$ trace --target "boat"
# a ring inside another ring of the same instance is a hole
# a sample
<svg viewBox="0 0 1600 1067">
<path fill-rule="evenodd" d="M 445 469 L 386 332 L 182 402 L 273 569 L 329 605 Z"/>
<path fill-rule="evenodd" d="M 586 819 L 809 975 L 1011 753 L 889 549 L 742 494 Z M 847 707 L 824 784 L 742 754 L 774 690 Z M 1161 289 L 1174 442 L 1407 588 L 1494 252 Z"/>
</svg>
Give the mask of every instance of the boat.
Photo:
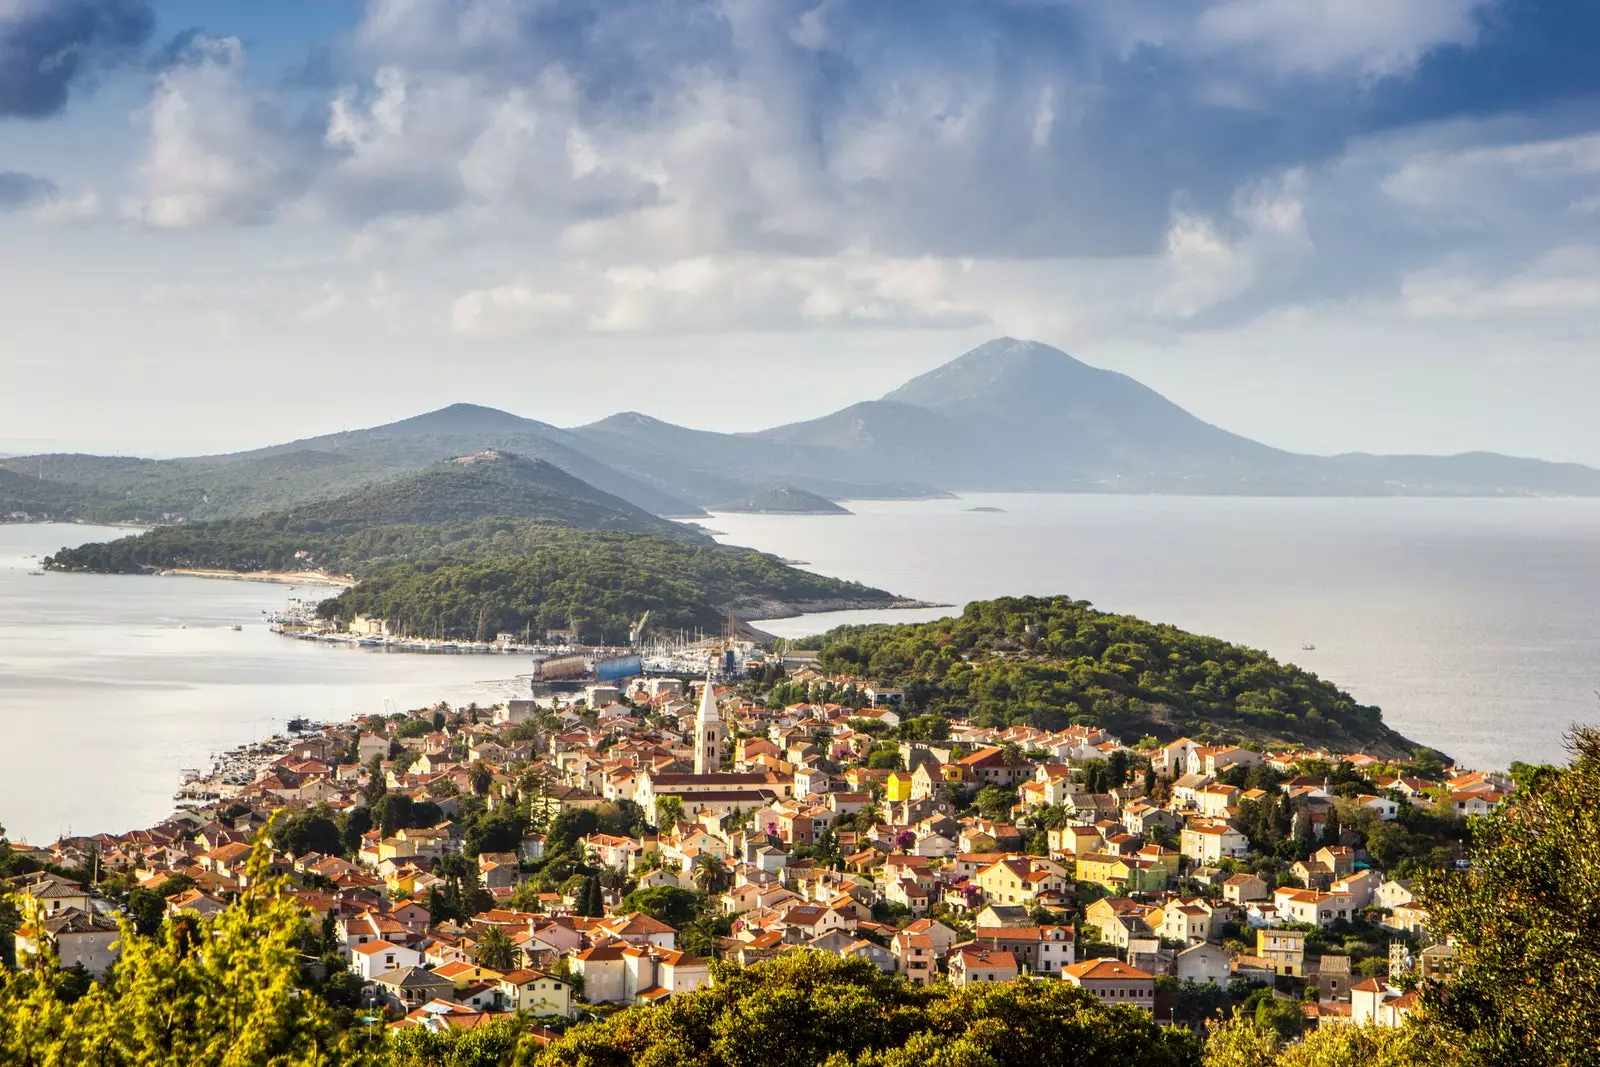
<svg viewBox="0 0 1600 1067">
<path fill-rule="evenodd" d="M 42 570 L 36 569 L 28 572 L 30 576 L 42 576 L 46 573 Z"/>
<path fill-rule="evenodd" d="M 1316 647 L 1314 643 L 1307 642 L 1302 645 L 1302 651 L 1315 651 Z"/>
<path fill-rule="evenodd" d="M 230 629 L 235 632 L 241 632 L 243 628 L 241 624 L 235 624 L 230 627 Z"/>
</svg>

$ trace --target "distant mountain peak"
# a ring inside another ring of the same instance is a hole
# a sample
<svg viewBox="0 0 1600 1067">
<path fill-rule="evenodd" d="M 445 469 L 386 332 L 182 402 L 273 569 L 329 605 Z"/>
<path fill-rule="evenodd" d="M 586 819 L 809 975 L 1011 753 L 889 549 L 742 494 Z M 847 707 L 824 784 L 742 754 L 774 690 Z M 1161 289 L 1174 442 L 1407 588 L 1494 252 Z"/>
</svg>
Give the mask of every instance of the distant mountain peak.
<svg viewBox="0 0 1600 1067">
<path fill-rule="evenodd" d="M 526 432 L 531 429 L 543 429 L 542 424 L 502 410 L 481 405 L 460 402 L 374 429 L 391 432 L 398 430 L 456 434 L 463 433 L 499 433 Z"/>
</svg>

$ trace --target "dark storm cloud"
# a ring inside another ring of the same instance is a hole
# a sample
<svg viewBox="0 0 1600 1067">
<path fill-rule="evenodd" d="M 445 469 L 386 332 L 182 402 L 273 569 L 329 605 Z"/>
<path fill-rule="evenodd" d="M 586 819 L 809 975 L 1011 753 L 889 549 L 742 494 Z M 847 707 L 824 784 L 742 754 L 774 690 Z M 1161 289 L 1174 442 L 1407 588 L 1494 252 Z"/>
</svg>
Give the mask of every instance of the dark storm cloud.
<svg viewBox="0 0 1600 1067">
<path fill-rule="evenodd" d="M 42 118 L 54 115 L 65 107 L 74 84 L 99 63 L 115 62 L 136 53 L 152 32 L 155 17 L 148 0 L 15 0 L 0 7 L 0 117 Z"/>
</svg>

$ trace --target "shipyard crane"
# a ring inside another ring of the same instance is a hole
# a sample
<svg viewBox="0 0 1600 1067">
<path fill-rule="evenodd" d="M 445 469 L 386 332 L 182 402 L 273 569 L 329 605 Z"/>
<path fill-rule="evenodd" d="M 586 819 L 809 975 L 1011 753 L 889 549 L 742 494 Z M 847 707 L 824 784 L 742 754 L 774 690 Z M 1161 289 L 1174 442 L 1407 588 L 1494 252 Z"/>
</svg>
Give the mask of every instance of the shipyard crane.
<svg viewBox="0 0 1600 1067">
<path fill-rule="evenodd" d="M 651 614 L 651 610 L 647 610 L 633 626 L 629 632 L 628 642 L 630 646 L 637 647 L 642 639 L 644 631 Z"/>
</svg>

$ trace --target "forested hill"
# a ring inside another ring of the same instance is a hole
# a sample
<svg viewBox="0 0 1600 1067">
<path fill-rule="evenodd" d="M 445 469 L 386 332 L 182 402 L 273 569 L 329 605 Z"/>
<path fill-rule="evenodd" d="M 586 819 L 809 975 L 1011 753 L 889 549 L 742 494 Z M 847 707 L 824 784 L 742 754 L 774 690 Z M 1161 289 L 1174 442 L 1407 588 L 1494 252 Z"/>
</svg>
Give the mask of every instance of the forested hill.
<svg viewBox="0 0 1600 1067">
<path fill-rule="evenodd" d="M 439 463 L 419 473 L 320 503 L 262 516 L 158 527 L 138 536 L 62 550 L 45 562 L 52 569 L 123 573 L 178 569 L 212 569 L 242 572 L 315 570 L 358 578 L 360 585 L 325 605 L 325 616 L 346 619 L 358 613 L 385 617 L 395 633 L 477 639 L 481 634 L 575 625 L 586 638 L 619 637 L 647 610 L 657 626 L 720 629 L 729 611 L 742 618 L 772 617 L 804 611 L 893 605 L 895 598 L 882 591 L 801 571 L 760 552 L 718 544 L 701 532 L 650 514 L 538 460 L 491 452 Z"/>
<path fill-rule="evenodd" d="M 1098 724 L 1131 739 L 1148 733 L 1166 741 L 1184 735 L 1219 741 L 1285 742 L 1355 748 L 1383 755 L 1410 755 L 1420 746 L 1384 725 L 1379 708 L 1362 705 L 1336 686 L 1292 665 L 1281 664 L 1263 652 L 1129 616 L 1100 612 L 1086 602 L 1062 597 L 1006 598 L 969 604 L 959 617 L 922 624 L 845 627 L 804 642 L 820 650 L 823 669 L 905 687 L 911 704 L 974 717 L 985 726 L 1028 722 L 1051 730 L 1073 723 Z"/>
<path fill-rule="evenodd" d="M 524 630 L 572 625 L 588 640 L 620 640 L 634 621 L 649 611 L 652 625 L 665 630 L 699 627 L 716 632 L 730 613 L 741 619 L 776 617 L 810 611 L 894 606 L 895 598 L 883 591 L 789 567 L 773 556 L 738 547 L 686 542 L 647 535 L 583 531 L 523 523 L 477 543 L 483 551 L 457 552 L 446 558 L 425 558 L 370 570 L 360 584 L 320 606 L 324 617 L 349 619 L 358 613 L 385 618 L 395 632 L 427 636 L 438 633 L 471 639 Z"/>
<path fill-rule="evenodd" d="M 602 491 L 543 460 L 492 450 L 447 460 L 400 479 L 363 488 L 338 499 L 299 506 L 285 512 L 295 523 L 352 527 L 412 523 L 461 522 L 489 516 L 524 518 L 563 523 L 586 529 L 607 529 L 698 537 L 681 524 L 657 516 L 618 497 Z"/>
<path fill-rule="evenodd" d="M 360 489 L 341 497 L 262 516 L 158 527 L 138 536 L 62 550 L 48 562 L 59 569 L 124 573 L 173 568 L 211 568 L 239 571 L 318 569 L 331 573 L 360 575 L 384 564 L 430 558 L 455 558 L 496 552 L 493 539 L 521 521 L 591 530 L 649 534 L 680 541 L 709 543 L 709 538 L 681 524 L 662 519 L 591 486 L 545 462 L 495 451 L 449 460 L 396 480 Z"/>
</svg>

